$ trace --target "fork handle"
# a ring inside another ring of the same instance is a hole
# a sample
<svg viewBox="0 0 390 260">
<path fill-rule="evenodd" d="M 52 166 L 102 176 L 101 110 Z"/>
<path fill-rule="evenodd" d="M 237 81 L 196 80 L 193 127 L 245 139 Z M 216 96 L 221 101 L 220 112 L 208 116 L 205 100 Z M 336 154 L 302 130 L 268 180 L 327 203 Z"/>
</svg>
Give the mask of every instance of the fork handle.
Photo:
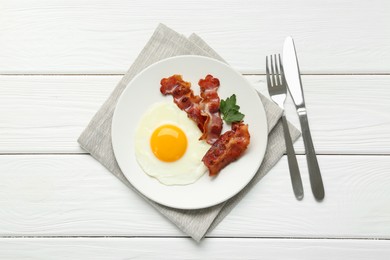
<svg viewBox="0 0 390 260">
<path fill-rule="evenodd" d="M 298 113 L 300 121 L 303 139 L 306 152 L 306 156 L 307 160 L 308 170 L 310 178 L 310 182 L 313 194 L 316 199 L 322 201 L 325 195 L 323 183 L 315 151 L 309 127 L 307 114 L 305 109 L 301 109 Z"/>
<path fill-rule="evenodd" d="M 295 152 L 292 141 L 289 131 L 287 120 L 283 111 L 282 120 L 283 128 L 286 146 L 286 150 L 287 154 L 289 168 L 292 185 L 295 196 L 298 200 L 302 200 L 302 199 L 304 195 L 301 177 L 296 157 Z"/>
</svg>

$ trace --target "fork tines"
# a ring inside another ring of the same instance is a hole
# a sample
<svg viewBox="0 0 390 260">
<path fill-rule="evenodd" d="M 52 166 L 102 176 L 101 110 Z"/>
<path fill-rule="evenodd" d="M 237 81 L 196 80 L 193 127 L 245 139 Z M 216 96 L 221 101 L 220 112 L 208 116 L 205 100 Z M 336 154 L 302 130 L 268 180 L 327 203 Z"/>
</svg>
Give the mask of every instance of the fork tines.
<svg viewBox="0 0 390 260">
<path fill-rule="evenodd" d="M 266 68 L 267 82 L 273 86 L 284 84 L 284 80 L 282 75 L 280 73 L 284 74 L 283 67 L 281 60 L 280 54 L 274 54 L 269 56 L 270 58 L 270 65 L 269 67 L 268 60 L 268 55 L 266 58 Z M 269 70 L 270 68 L 271 72 Z"/>
</svg>

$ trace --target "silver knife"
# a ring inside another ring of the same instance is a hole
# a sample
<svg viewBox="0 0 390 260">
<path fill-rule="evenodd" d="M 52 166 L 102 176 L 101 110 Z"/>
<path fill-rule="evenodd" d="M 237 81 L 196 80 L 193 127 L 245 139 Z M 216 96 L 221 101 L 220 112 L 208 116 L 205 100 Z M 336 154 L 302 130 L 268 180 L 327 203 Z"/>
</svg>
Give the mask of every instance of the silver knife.
<svg viewBox="0 0 390 260">
<path fill-rule="evenodd" d="M 292 37 L 287 37 L 284 43 L 283 52 L 283 60 L 285 76 L 289 91 L 297 110 L 301 126 L 305 149 L 311 186 L 314 197 L 318 200 L 323 200 L 325 195 L 323 183 L 315 151 L 313 144 L 309 127 L 302 86 L 299 68 L 298 61 L 294 44 Z"/>
</svg>

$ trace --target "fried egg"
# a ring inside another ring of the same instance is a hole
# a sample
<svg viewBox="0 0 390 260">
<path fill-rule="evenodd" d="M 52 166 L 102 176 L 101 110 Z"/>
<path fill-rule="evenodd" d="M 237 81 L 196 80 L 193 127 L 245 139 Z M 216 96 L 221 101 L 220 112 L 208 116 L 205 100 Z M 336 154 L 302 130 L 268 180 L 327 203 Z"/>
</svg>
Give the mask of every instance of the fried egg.
<svg viewBox="0 0 390 260">
<path fill-rule="evenodd" d="M 166 185 L 184 185 L 193 183 L 201 177 L 207 170 L 201 159 L 210 147 L 205 141 L 198 140 L 201 133 L 195 123 L 187 117 L 187 114 L 172 103 L 161 102 L 153 105 L 149 108 L 141 118 L 135 132 L 135 154 L 137 162 L 145 173 L 150 176 L 155 178 L 162 183 Z"/>
</svg>

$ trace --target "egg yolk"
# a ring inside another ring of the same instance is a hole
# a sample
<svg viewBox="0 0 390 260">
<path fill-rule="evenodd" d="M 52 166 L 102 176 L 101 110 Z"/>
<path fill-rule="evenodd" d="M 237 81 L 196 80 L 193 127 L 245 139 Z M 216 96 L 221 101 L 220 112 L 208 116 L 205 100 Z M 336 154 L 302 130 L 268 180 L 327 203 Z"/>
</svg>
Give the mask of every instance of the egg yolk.
<svg viewBox="0 0 390 260">
<path fill-rule="evenodd" d="M 184 132 L 180 128 L 173 125 L 166 124 L 159 127 L 154 131 L 151 137 L 150 142 L 151 148 L 155 156 L 160 160 L 166 162 L 172 162 L 177 160 L 181 158 L 184 154 L 186 150 L 187 146 L 187 138 Z"/>
</svg>

